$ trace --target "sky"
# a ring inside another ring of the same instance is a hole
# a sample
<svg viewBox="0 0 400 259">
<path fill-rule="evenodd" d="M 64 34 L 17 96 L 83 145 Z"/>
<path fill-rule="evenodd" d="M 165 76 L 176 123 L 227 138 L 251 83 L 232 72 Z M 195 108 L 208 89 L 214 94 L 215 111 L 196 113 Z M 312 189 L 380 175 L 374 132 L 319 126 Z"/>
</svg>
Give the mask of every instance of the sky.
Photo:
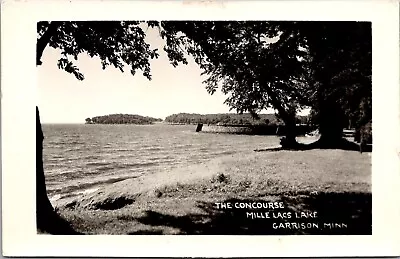
<svg viewBox="0 0 400 259">
<path fill-rule="evenodd" d="M 86 78 L 82 81 L 77 80 L 73 75 L 57 68 L 57 62 L 61 52 L 48 46 L 45 50 L 42 57 L 43 64 L 37 68 L 38 72 L 38 102 L 42 123 L 84 123 L 85 118 L 117 113 L 130 114 L 136 114 L 164 119 L 168 115 L 181 112 L 206 114 L 211 113 L 226 113 L 235 111 L 230 111 L 228 106 L 224 104 L 226 96 L 221 93 L 220 89 L 212 95 L 207 92 L 202 81 L 206 78 L 201 76 L 201 70 L 190 57 L 188 57 L 189 65 L 180 65 L 175 68 L 169 64 L 168 58 L 162 49 L 163 41 L 158 35 L 158 31 L 148 28 L 146 40 L 153 48 L 159 48 L 160 58 L 151 61 L 151 67 L 152 81 L 148 81 L 138 70 L 135 76 L 131 75 L 128 69 L 123 73 L 113 67 L 109 67 L 103 70 L 98 58 L 91 58 L 86 54 L 81 54 L 75 63 Z M 263 112 L 274 113 L 273 109 Z"/>
</svg>

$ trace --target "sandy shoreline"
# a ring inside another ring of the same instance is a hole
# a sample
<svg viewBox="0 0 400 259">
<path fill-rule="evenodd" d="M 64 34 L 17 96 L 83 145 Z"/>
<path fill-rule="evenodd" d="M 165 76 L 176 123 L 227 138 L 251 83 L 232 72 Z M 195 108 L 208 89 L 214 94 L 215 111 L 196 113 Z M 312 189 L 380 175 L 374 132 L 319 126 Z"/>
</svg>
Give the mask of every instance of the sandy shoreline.
<svg viewBox="0 0 400 259">
<path fill-rule="evenodd" d="M 137 177 L 125 180 L 94 189 L 89 192 L 81 191 L 82 195 L 66 198 L 61 198 L 53 201 L 53 205 L 58 208 L 63 207 L 71 203 L 78 203 L 85 207 L 84 202 L 91 199 L 95 199 L 99 201 L 112 197 L 117 197 L 126 196 L 135 197 L 139 195 L 149 193 L 163 187 L 178 184 L 187 184 L 199 180 L 210 179 L 214 176 L 217 175 L 219 170 L 223 170 L 223 164 L 229 163 L 243 157 L 243 153 L 239 155 L 226 155 L 215 158 L 204 163 L 197 164 L 156 172 L 158 173 L 147 174 L 143 174 Z M 248 151 L 247 156 L 251 155 L 254 151 Z"/>
<path fill-rule="evenodd" d="M 282 201 L 291 213 L 315 210 L 321 212 L 324 218 L 329 218 L 331 214 L 340 210 L 342 221 L 350 222 L 353 227 L 343 232 L 337 232 L 343 234 L 368 232 L 371 213 L 371 159 L 369 154 L 352 151 L 334 150 L 283 151 L 269 152 L 248 152 L 215 158 L 209 162 L 143 176 L 118 182 L 101 188 L 94 192 L 70 199 L 62 199 L 55 202 L 58 211 L 72 226 L 77 232 L 91 234 L 229 234 L 229 228 L 234 234 L 249 233 L 258 233 L 259 223 L 242 218 L 246 215 L 244 210 L 234 211 L 219 210 L 215 206 L 216 202 L 234 203 L 239 202 L 265 202 Z M 287 229 L 276 231 L 266 222 L 261 225 L 262 233 L 284 234 Z M 310 229 L 311 233 L 319 233 L 320 229 Z M 304 230 L 295 230 L 296 234 Z"/>
<path fill-rule="evenodd" d="M 50 200 L 55 207 L 62 207 L 67 203 L 83 199 L 89 194 L 95 193 L 97 194 L 103 190 L 106 192 L 110 189 L 116 188 L 120 186 L 127 186 L 135 187 L 140 192 L 144 191 L 143 188 L 147 189 L 151 189 L 163 184 L 166 185 L 172 183 L 189 181 L 196 178 L 207 178 L 221 167 L 220 163 L 224 160 L 229 160 L 231 157 L 234 160 L 241 159 L 243 155 L 252 156 L 254 152 L 267 151 L 275 151 L 280 149 L 281 145 L 275 145 L 273 146 L 269 146 L 259 150 L 257 149 L 252 150 L 250 149 L 246 152 L 235 155 L 224 155 L 199 164 L 195 164 L 178 168 L 174 168 L 150 174 L 143 174 L 133 177 L 130 179 L 124 180 L 104 186 L 97 186 L 87 189 L 77 191 L 70 195 L 57 194 L 50 197 Z M 308 144 L 316 140 L 316 137 L 298 137 L 298 141 L 301 143 Z"/>
</svg>

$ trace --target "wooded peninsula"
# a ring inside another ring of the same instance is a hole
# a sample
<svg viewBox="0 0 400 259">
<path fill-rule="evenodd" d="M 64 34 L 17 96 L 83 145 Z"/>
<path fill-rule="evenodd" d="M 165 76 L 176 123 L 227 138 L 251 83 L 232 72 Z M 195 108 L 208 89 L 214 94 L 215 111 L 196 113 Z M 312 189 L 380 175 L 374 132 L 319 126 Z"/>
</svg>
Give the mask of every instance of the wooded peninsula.
<svg viewBox="0 0 400 259">
<path fill-rule="evenodd" d="M 283 125 L 284 123 L 274 114 L 259 114 L 258 118 L 253 116 L 249 113 L 237 114 L 232 113 L 210 114 L 205 114 L 205 115 L 193 113 L 179 113 L 177 114 L 173 114 L 165 118 L 165 122 L 173 124 L 197 124 L 199 123 L 211 125 Z M 296 116 L 296 122 L 300 124 L 307 124 L 309 120 L 307 116 Z"/>
<path fill-rule="evenodd" d="M 90 118 L 86 118 L 86 124 L 137 124 L 141 125 L 152 124 L 155 122 L 160 122 L 163 120 L 162 119 L 144 116 L 128 114 L 110 114 L 112 115 L 98 116 Z"/>
</svg>

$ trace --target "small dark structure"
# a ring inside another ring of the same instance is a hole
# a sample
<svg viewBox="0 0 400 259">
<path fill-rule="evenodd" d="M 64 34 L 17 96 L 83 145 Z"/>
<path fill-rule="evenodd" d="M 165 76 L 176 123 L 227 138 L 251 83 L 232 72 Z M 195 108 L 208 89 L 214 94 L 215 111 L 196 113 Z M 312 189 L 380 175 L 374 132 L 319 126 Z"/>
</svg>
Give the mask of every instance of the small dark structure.
<svg viewBox="0 0 400 259">
<path fill-rule="evenodd" d="M 196 132 L 200 132 L 202 130 L 203 124 L 202 123 L 198 123 L 196 130 Z"/>
</svg>

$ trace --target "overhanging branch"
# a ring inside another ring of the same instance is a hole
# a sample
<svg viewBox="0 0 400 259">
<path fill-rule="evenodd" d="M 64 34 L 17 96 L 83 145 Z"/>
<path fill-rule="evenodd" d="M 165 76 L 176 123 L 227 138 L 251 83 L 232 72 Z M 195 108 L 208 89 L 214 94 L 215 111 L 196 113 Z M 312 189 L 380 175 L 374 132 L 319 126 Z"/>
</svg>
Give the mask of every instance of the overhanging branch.
<svg viewBox="0 0 400 259">
<path fill-rule="evenodd" d="M 37 46 L 36 61 L 36 65 L 38 66 L 42 64 L 41 59 L 43 52 L 47 45 L 50 41 L 51 37 L 53 36 L 56 31 L 58 26 L 58 22 L 51 22 L 49 25 L 48 29 L 46 31 L 37 41 Z"/>
</svg>

